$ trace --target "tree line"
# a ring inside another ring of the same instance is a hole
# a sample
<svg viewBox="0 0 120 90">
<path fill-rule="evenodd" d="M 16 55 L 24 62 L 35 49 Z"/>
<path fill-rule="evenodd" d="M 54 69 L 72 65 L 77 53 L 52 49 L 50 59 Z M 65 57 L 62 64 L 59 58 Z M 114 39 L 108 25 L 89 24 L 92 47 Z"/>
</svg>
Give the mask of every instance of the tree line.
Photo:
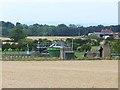
<svg viewBox="0 0 120 90">
<path fill-rule="evenodd" d="M 119 27 L 120 25 L 102 26 L 104 25 L 92 26 L 84 27 L 84 26 L 72 24 L 68 25 L 62 24 L 56 25 L 58 26 L 52 25 L 46 25 L 46 24 L 44 25 L 36 23 L 37 24 L 30 25 L 22 24 L 18 22 L 17 21 L 16 25 L 10 22 L 0 21 L 0 28 L 2 28 L 2 36 L 11 37 L 11 33 L 18 24 L 22 25 L 20 26 L 22 27 L 18 27 L 16 28 L 20 28 L 24 30 L 24 33 L 26 33 L 26 36 L 74 36 L 87 35 L 89 33 L 95 32 L 99 32 L 103 29 L 105 28 L 110 29 L 114 32 L 119 32 Z"/>
<path fill-rule="evenodd" d="M 77 25 L 71 24 L 68 26 L 64 24 L 60 24 L 56 26 L 52 25 L 43 25 L 37 24 L 29 25 L 22 24 L 18 22 L 17 22 L 15 26 L 14 24 L 10 22 L 6 22 L 2 21 L 1 20 L 0 25 L 1 23 L 0 28 L 2 28 L 2 35 L 5 36 L 12 38 L 13 45 L 8 43 L 2 45 L 2 51 L 11 50 L 17 50 L 26 51 L 26 47 L 27 43 L 29 45 L 29 49 L 31 50 L 35 48 L 36 48 L 37 42 L 39 41 L 35 40 L 35 41 L 27 39 L 24 37 L 31 36 L 72 36 L 87 35 L 88 33 L 97 32 L 98 32 L 105 28 L 112 29 L 114 33 L 115 32 L 119 32 L 119 25 L 103 26 L 104 25 L 93 26 L 85 27 Z M 71 43 L 73 39 L 73 50 L 77 50 L 82 52 L 83 51 L 89 51 L 91 50 L 91 46 L 98 46 L 100 41 L 101 41 L 104 39 L 96 36 L 87 36 L 87 38 L 82 40 L 81 38 L 71 39 L 69 38 L 65 41 L 63 42 L 68 42 L 66 43 L 71 44 Z M 108 37 L 107 42 L 110 43 L 115 52 L 118 53 L 120 52 L 119 49 L 120 40 L 116 40 L 109 38 Z M 39 40 L 42 42 L 51 42 L 53 41 L 45 40 Z M 15 44 L 16 41 L 19 44 Z"/>
</svg>

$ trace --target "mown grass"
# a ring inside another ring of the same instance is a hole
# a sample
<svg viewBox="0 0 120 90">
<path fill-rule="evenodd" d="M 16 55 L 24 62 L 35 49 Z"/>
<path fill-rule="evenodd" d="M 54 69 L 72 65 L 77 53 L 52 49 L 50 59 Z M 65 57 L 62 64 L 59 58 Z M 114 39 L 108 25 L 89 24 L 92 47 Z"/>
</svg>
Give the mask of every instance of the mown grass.
<svg viewBox="0 0 120 90">
<path fill-rule="evenodd" d="M 84 52 L 82 52 L 76 51 L 75 54 L 76 58 L 79 59 L 84 59 Z"/>
<path fill-rule="evenodd" d="M 86 60 L 84 61 L 89 60 L 91 61 L 92 60 L 120 60 L 120 58 L 89 58 L 77 59 L 77 58 L 69 60 L 57 58 L 49 58 L 43 57 L 45 58 L 40 57 L 36 57 L 34 58 L 21 58 L 7 59 L 2 59 L 2 61 L 83 61 Z"/>
<path fill-rule="evenodd" d="M 98 50 L 99 48 L 99 46 L 92 46 L 92 49 L 94 49 Z"/>
<path fill-rule="evenodd" d="M 57 61 L 64 60 L 59 58 L 53 57 L 54 58 L 48 57 L 33 57 L 29 58 L 15 58 L 11 59 L 3 58 L 4 61 Z"/>
</svg>

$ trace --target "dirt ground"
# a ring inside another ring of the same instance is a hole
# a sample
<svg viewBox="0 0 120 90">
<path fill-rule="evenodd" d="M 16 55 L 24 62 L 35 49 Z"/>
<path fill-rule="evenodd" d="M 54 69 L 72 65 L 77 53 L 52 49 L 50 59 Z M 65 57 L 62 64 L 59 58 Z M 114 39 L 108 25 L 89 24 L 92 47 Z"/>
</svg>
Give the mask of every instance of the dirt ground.
<svg viewBox="0 0 120 90">
<path fill-rule="evenodd" d="M 2 87 L 5 88 L 118 88 L 118 61 L 116 60 L 103 60 L 101 61 L 98 60 L 94 61 L 6 61 L 2 62 Z"/>
</svg>

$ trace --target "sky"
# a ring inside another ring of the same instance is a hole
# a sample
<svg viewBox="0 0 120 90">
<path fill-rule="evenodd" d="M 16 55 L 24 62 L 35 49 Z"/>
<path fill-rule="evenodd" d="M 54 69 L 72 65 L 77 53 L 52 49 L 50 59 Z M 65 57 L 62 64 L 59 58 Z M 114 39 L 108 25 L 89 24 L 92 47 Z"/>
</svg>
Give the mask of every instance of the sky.
<svg viewBox="0 0 120 90">
<path fill-rule="evenodd" d="M 98 25 L 102 24 L 103 25 L 117 25 L 118 23 L 118 0 L 18 0 L 0 0 L 0 21 L 9 21 L 13 23 L 19 22 L 23 24 L 35 24 L 33 23 L 45 24 L 54 25 L 61 24 L 61 23 L 69 25 L 70 24 L 78 24 L 83 26 Z"/>
</svg>

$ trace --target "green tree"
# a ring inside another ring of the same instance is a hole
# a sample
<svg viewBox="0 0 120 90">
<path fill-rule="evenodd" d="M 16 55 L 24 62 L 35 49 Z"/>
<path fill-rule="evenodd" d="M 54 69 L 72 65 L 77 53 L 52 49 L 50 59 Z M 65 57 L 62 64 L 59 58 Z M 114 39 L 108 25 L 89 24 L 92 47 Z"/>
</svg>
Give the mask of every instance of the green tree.
<svg viewBox="0 0 120 90">
<path fill-rule="evenodd" d="M 11 34 L 11 38 L 15 40 L 13 41 L 17 41 L 16 42 L 20 40 L 20 39 L 24 39 L 27 35 L 27 33 L 26 32 L 20 24 L 18 24 L 12 29 Z"/>
<path fill-rule="evenodd" d="M 2 44 L 2 51 L 6 50 L 6 51 L 10 48 L 10 44 L 8 43 L 4 44 Z"/>
<path fill-rule="evenodd" d="M 77 46 L 77 51 L 81 52 L 82 50 L 81 46 L 79 46 L 78 48 Z"/>
<path fill-rule="evenodd" d="M 27 43 L 29 47 L 29 51 L 30 49 L 31 51 L 34 46 L 33 40 L 29 39 L 25 39 L 27 38 L 19 40 L 18 44 L 20 48 L 18 48 L 24 51 L 27 50 Z"/>
<path fill-rule="evenodd" d="M 96 35 L 89 35 L 88 38 L 93 39 L 98 39 L 101 38 Z"/>
<path fill-rule="evenodd" d="M 13 43 L 11 44 L 11 48 L 14 52 L 17 47 L 18 49 L 17 44 Z"/>
<path fill-rule="evenodd" d="M 112 42 L 112 48 L 114 53 L 120 53 L 120 40 L 115 40 L 117 41 Z"/>
<path fill-rule="evenodd" d="M 83 44 L 81 47 L 81 51 L 90 51 L 92 47 L 91 46 L 91 45 L 87 43 L 88 44 Z"/>
</svg>

